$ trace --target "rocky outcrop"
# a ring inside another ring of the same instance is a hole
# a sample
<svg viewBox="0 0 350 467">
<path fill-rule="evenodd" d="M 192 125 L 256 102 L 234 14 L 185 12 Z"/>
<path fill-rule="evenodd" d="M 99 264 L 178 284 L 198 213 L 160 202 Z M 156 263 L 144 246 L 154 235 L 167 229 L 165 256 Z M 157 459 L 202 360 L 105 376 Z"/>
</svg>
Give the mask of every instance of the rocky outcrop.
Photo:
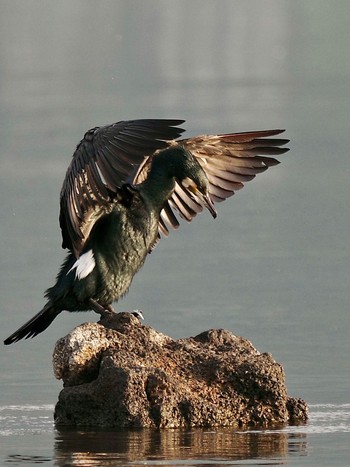
<svg viewBox="0 0 350 467">
<path fill-rule="evenodd" d="M 127 312 L 110 315 L 109 322 L 82 324 L 56 343 L 53 359 L 55 376 L 65 382 L 55 409 L 55 421 L 57 426 L 64 425 L 104 427 L 161 427 L 230 426 L 236 427 L 249 426 L 261 426 L 307 420 L 307 407 L 304 401 L 288 397 L 283 368 L 268 354 L 258 352 L 249 341 L 226 330 L 210 330 L 190 338 L 175 340 L 140 323 L 138 318 Z"/>
</svg>

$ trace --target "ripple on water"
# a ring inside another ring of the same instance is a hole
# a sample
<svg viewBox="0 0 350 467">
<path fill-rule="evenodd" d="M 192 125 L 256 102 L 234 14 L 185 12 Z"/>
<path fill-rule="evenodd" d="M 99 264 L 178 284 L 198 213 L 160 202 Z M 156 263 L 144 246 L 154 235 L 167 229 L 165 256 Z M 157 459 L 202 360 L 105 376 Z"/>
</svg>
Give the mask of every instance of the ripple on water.
<svg viewBox="0 0 350 467">
<path fill-rule="evenodd" d="M 53 415 L 54 405 L 50 404 L 44 405 L 16 405 L 0 406 L 0 436 L 6 436 L 29 433 L 52 432 L 54 431 Z M 293 433 L 325 433 L 350 432 L 350 404 L 314 404 L 309 406 L 310 410 L 310 416 L 309 421 L 305 424 L 285 426 L 276 430 L 249 430 L 249 432 L 259 432 L 270 433 L 274 432 Z"/>
<path fill-rule="evenodd" d="M 46 405 L 16 405 L 0 406 L 0 436 L 22 435 L 32 433 L 39 434 L 43 432 L 54 431 L 53 416 L 54 405 L 48 404 Z"/>
</svg>

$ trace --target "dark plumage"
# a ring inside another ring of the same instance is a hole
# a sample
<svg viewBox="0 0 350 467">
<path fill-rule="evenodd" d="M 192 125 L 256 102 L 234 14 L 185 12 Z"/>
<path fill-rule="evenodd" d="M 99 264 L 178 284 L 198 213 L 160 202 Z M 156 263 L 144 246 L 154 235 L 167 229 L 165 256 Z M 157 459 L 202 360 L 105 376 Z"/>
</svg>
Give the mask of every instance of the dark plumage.
<svg viewBox="0 0 350 467">
<path fill-rule="evenodd" d="M 41 311 L 3 342 L 10 344 L 24 338 L 33 337 L 45 330 L 61 311 L 83 311 L 92 309 L 101 314 L 112 311 L 111 304 L 127 292 L 135 274 L 142 266 L 147 255 L 162 235 L 167 235 L 170 228 L 177 228 L 179 224 L 174 211 L 190 222 L 205 206 L 215 218 L 216 212 L 213 203 L 226 199 L 257 174 L 278 163 L 276 159 L 267 156 L 283 154 L 289 149 L 279 147 L 289 140 L 272 138 L 285 130 L 272 130 L 210 136 L 206 135 L 175 141 L 184 130 L 178 127 L 182 120 L 149 120 L 122 121 L 105 127 L 97 127 L 87 132 L 77 147 L 63 183 L 60 201 L 60 223 L 64 248 L 68 248 L 69 252 L 57 277 L 56 284 L 45 292 L 48 302 Z"/>
</svg>

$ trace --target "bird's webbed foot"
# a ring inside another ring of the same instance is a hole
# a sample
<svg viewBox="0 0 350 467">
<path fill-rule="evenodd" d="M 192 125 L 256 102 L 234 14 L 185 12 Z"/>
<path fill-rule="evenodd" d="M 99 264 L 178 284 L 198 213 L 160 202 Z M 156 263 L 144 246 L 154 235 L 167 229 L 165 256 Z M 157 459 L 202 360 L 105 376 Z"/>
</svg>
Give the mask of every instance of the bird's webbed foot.
<svg viewBox="0 0 350 467">
<path fill-rule="evenodd" d="M 110 305 L 108 305 L 105 307 L 100 304 L 95 300 L 91 298 L 89 300 L 92 310 L 101 315 L 101 318 L 111 315 L 112 313 L 114 314 L 116 313 L 112 306 Z"/>
</svg>

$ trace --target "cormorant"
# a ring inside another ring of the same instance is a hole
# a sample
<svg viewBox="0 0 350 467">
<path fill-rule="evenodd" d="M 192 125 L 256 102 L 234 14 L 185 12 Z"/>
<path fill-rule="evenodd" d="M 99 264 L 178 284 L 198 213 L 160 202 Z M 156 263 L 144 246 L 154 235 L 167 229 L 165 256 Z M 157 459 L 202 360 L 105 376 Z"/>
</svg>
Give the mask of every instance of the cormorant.
<svg viewBox="0 0 350 467">
<path fill-rule="evenodd" d="M 213 203 L 222 201 L 243 187 L 243 183 L 253 179 L 257 174 L 278 163 L 276 159 L 267 156 L 283 154 L 288 148 L 280 148 L 289 141 L 273 137 L 285 130 L 272 130 L 214 135 L 204 135 L 182 140 L 177 139 L 184 130 L 178 126 L 185 120 L 144 119 L 140 120 L 124 121 L 101 127 L 96 127 L 87 132 L 76 148 L 65 178 L 60 196 L 60 224 L 63 240 L 62 247 L 70 250 L 58 274 L 56 284 L 47 290 L 45 295 L 48 300 L 43 309 L 4 341 L 7 345 L 24 338 L 33 337 L 45 330 L 62 310 L 79 311 L 93 310 L 101 314 L 113 311 L 111 304 L 127 293 L 135 273 L 141 268 L 147 255 L 154 247 L 161 235 L 168 235 L 170 228 L 177 228 L 179 224 L 174 211 L 190 222 L 205 206 L 215 219 L 216 213 Z"/>
</svg>

